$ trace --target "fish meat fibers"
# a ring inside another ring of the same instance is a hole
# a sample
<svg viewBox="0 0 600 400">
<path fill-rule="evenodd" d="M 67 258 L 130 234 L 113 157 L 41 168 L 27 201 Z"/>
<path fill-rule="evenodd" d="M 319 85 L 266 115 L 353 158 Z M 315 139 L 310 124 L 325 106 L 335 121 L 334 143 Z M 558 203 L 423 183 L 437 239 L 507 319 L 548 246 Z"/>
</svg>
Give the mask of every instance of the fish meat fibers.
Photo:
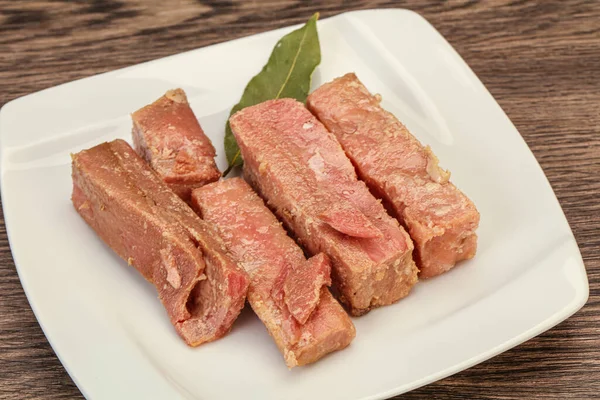
<svg viewBox="0 0 600 400">
<path fill-rule="evenodd" d="M 224 245 L 214 230 L 197 216 L 182 200 L 171 191 L 126 142 L 116 140 L 109 143 L 104 143 L 73 155 L 72 167 L 73 187 L 72 201 L 75 208 L 82 217 L 110 247 L 154 285 L 176 331 L 191 347 L 220 338 L 228 332 L 244 305 L 249 281 L 247 274 L 227 255 Z"/>
<path fill-rule="evenodd" d="M 322 252 L 307 260 L 298 245 L 287 234 L 277 219 L 265 205 L 262 200 L 242 178 L 233 178 L 209 184 L 192 192 L 192 205 L 206 222 L 216 227 L 231 255 L 247 272 L 251 281 L 247 297 L 252 308 L 263 322 L 283 355 L 289 368 L 314 362 L 331 352 L 345 348 L 355 336 L 355 328 L 345 311 L 326 288 L 330 283 L 330 262 Z"/>
<path fill-rule="evenodd" d="M 188 202 L 192 190 L 205 184 L 219 179 L 221 175 L 215 163 L 215 149 L 201 127 L 190 106 L 184 91 L 179 89 L 169 91 L 155 102 L 140 109 L 132 114 L 133 126 L 132 135 L 135 149 L 150 165 L 176 194 Z"/>
<path fill-rule="evenodd" d="M 340 300 L 346 304 L 353 315 L 361 315 L 375 307 L 390 304 L 407 295 L 417 280 L 417 270 L 412 258 L 413 243 L 405 230 L 387 214 L 381 203 L 373 197 L 363 182 L 358 181 L 353 167 L 335 138 L 301 103 L 292 99 L 279 99 L 265 102 L 239 111 L 230 118 L 230 125 L 238 143 L 244 160 L 244 176 L 310 254 L 326 253 L 332 264 L 332 279 L 340 295 Z"/>
<path fill-rule="evenodd" d="M 383 199 L 386 205 L 408 230 L 415 244 L 415 258 L 422 278 L 436 276 L 452 268 L 459 261 L 474 257 L 477 246 L 477 236 L 475 232 L 479 223 L 479 214 L 473 202 L 449 181 L 450 174 L 438 166 L 438 160 L 428 146 L 423 146 L 394 115 L 386 111 L 379 105 L 380 97 L 371 95 L 355 74 L 350 73 L 321 86 L 308 97 L 307 106 L 336 137 L 356 168 L 359 178 L 365 182 L 376 196 Z"/>
</svg>

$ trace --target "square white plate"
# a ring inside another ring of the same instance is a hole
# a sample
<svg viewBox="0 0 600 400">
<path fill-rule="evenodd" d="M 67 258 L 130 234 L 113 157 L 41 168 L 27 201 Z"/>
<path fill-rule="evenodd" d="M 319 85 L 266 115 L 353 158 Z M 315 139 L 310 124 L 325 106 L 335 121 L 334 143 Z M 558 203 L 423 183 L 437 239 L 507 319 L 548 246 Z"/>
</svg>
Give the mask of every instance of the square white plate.
<svg viewBox="0 0 600 400">
<path fill-rule="evenodd" d="M 314 77 L 313 87 L 353 70 L 371 91 L 383 95 L 383 106 L 397 115 L 421 141 L 432 146 L 442 165 L 452 171 L 453 181 L 473 199 L 481 213 L 479 250 L 475 259 L 438 278 L 419 283 L 407 299 L 354 320 L 358 336 L 348 349 L 331 355 L 312 366 L 288 370 L 261 322 L 246 309 L 227 337 L 192 350 L 177 337 L 151 285 L 112 253 L 74 211 L 71 202 L 70 153 L 116 138 L 131 139 L 129 113 L 157 98 L 170 88 L 184 87 L 199 120 L 217 148 L 220 168 L 225 167 L 222 144 L 224 126 L 230 107 L 237 102 L 247 81 L 261 68 L 277 40 L 292 28 L 278 30 L 169 57 L 55 87 L 12 101 L 3 107 L 0 114 L 1 187 L 4 210 L 13 255 L 25 291 L 42 328 L 68 372 L 86 397 L 97 399 L 253 398 L 260 399 L 377 399 L 404 392 L 462 370 L 510 348 L 559 323 L 579 309 L 588 299 L 588 283 L 582 259 L 565 217 L 539 165 L 514 126 L 468 66 L 436 30 L 419 15 L 405 10 L 372 10 L 344 14 L 319 22 L 323 60 Z"/>
</svg>

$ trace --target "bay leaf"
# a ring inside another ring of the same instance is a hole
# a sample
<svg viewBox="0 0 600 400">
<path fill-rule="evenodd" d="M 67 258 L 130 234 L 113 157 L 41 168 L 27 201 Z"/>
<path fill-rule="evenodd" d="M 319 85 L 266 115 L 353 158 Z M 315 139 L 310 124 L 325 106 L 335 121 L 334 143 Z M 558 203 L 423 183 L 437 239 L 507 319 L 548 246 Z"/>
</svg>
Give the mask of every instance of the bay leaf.
<svg viewBox="0 0 600 400">
<path fill-rule="evenodd" d="M 316 24 L 319 14 L 315 13 L 304 26 L 282 37 L 276 44 L 267 62 L 259 73 L 252 78 L 247 85 L 238 104 L 231 109 L 230 116 L 242 109 L 268 100 L 282 98 L 293 98 L 304 103 L 310 90 L 312 73 L 321 61 L 320 48 Z M 226 176 L 232 168 L 242 164 L 239 147 L 227 121 L 226 126 L 224 145 L 229 166 L 223 175 Z"/>
</svg>

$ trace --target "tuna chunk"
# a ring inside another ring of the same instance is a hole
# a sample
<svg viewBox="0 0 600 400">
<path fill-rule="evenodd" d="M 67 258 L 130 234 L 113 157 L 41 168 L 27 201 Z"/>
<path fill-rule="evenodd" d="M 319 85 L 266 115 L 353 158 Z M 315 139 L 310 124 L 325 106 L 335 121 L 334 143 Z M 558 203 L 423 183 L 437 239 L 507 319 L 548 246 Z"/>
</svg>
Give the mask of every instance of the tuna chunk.
<svg viewBox="0 0 600 400">
<path fill-rule="evenodd" d="M 184 202 L 171 191 L 125 141 L 115 140 L 75 154 L 72 162 L 73 191 L 72 200 L 76 209 L 83 218 L 110 247 L 155 286 L 173 325 L 188 345 L 195 346 L 217 339 L 227 333 L 243 307 L 249 281 L 246 273 L 227 255 L 224 245 L 214 230 L 197 216 Z"/>
<path fill-rule="evenodd" d="M 286 307 L 300 324 L 305 324 L 320 301 L 321 288 L 324 286 L 331 286 L 331 280 L 330 275 L 331 269 L 329 259 L 322 252 L 311 258 L 305 263 L 302 263 L 298 266 L 288 269 L 284 280 L 283 291 L 283 295 Z"/>
<path fill-rule="evenodd" d="M 332 278 L 340 293 L 340 298 L 355 316 L 363 314 L 373 307 L 390 304 L 407 295 L 416 281 L 417 270 L 412 259 L 413 244 L 408 235 L 395 219 L 389 216 L 379 201 L 372 196 L 363 182 L 358 181 L 353 167 L 333 135 L 300 103 L 291 99 L 269 101 L 243 109 L 230 118 L 230 124 L 241 150 L 246 178 L 267 201 L 269 205 L 310 254 L 325 253 L 332 262 Z"/>
<path fill-rule="evenodd" d="M 421 277 L 432 277 L 451 269 L 458 261 L 471 258 L 475 255 L 477 243 L 476 229 L 479 223 L 479 214 L 472 201 L 449 181 L 449 173 L 438 166 L 438 160 L 428 146 L 424 146 L 390 113 L 379 106 L 380 97 L 371 95 L 354 74 L 350 73 L 322 86 L 309 96 L 307 106 L 337 138 L 357 169 L 358 175 L 408 229 L 415 244 L 415 254 Z"/>
<path fill-rule="evenodd" d="M 132 114 L 134 146 L 139 154 L 143 157 L 173 191 L 183 199 L 189 201 L 191 190 L 204 184 L 218 180 L 221 174 L 216 166 L 214 158 L 216 154 L 212 144 L 202 129 L 189 105 L 184 90 L 176 89 L 170 91 L 153 103 L 140 109 Z"/>
<path fill-rule="evenodd" d="M 320 253 L 306 261 L 302 251 L 286 233 L 277 220 L 254 191 L 239 177 L 210 184 L 192 192 L 192 204 L 204 220 L 216 227 L 233 257 L 247 272 L 251 281 L 248 293 L 248 300 L 253 309 L 265 325 L 282 353 L 289 368 L 314 362 L 331 352 L 345 348 L 355 336 L 355 329 L 350 319 L 338 302 L 334 299 L 326 287 L 330 284 L 330 265 L 327 256 Z"/>
</svg>

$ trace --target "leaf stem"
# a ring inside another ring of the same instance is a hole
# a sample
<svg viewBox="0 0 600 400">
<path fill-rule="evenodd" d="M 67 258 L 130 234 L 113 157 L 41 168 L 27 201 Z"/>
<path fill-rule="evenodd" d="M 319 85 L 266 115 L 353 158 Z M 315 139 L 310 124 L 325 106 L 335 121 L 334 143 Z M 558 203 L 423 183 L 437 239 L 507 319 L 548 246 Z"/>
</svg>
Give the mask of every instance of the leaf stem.
<svg viewBox="0 0 600 400">
<path fill-rule="evenodd" d="M 226 177 L 231 171 L 235 166 L 235 163 L 238 158 L 240 155 L 240 151 L 239 148 L 228 167 L 223 173 L 223 177 Z"/>
<path fill-rule="evenodd" d="M 289 81 L 290 78 L 294 70 L 299 56 L 302 51 L 304 43 L 308 29 L 305 29 L 302 38 L 298 47 L 298 50 L 295 55 L 291 66 L 289 70 L 285 80 L 282 85 L 275 98 L 275 99 L 279 99 L 280 96 Z"/>
</svg>

